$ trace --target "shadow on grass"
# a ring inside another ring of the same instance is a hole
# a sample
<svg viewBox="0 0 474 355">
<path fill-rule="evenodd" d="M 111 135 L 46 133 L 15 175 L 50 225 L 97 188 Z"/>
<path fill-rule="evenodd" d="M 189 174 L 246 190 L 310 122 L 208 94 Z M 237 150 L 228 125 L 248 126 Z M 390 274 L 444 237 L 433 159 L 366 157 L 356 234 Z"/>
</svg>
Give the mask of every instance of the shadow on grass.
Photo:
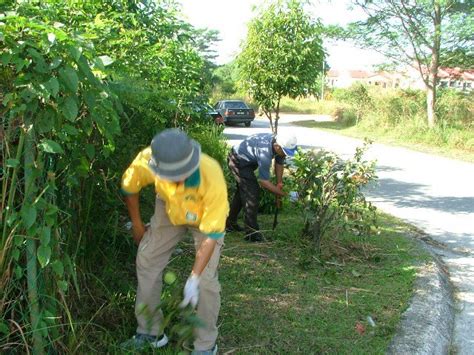
<svg viewBox="0 0 474 355">
<path fill-rule="evenodd" d="M 319 128 L 335 130 L 343 130 L 355 126 L 352 124 L 347 122 L 325 121 L 320 122 L 316 121 L 296 121 L 291 123 L 294 125 L 310 128 Z"/>
</svg>

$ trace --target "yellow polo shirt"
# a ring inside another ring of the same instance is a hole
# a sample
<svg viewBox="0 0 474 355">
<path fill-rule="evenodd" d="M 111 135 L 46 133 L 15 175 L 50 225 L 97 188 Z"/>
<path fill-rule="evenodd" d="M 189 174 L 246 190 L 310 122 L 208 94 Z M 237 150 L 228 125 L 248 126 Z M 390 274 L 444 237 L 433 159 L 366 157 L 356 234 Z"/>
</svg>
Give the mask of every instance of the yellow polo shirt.
<svg viewBox="0 0 474 355">
<path fill-rule="evenodd" d="M 156 193 L 165 201 L 167 214 L 172 224 L 177 225 L 188 225 L 196 227 L 211 238 L 216 239 L 224 236 L 226 219 L 229 211 L 226 182 L 221 168 L 217 161 L 202 152 L 198 170 L 183 182 L 178 183 L 160 179 L 148 166 L 148 162 L 151 156 L 151 148 L 149 147 L 140 152 L 125 172 L 122 178 L 122 191 L 126 194 L 135 194 L 148 185 L 154 184 Z"/>
</svg>

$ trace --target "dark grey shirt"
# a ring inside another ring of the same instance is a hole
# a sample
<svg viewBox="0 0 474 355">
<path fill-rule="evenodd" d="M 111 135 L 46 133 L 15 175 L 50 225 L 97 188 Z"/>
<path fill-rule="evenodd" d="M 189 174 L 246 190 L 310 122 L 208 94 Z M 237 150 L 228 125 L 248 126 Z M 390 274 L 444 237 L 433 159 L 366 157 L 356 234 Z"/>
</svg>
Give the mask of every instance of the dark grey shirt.
<svg viewBox="0 0 474 355">
<path fill-rule="evenodd" d="M 233 149 L 239 159 L 240 167 L 250 167 L 254 170 L 258 168 L 259 179 L 264 180 L 270 180 L 270 170 L 273 157 L 275 157 L 275 162 L 282 165 L 284 164 L 285 159 L 274 152 L 273 147 L 274 138 L 272 133 L 261 133 L 250 136 L 233 147 Z"/>
</svg>

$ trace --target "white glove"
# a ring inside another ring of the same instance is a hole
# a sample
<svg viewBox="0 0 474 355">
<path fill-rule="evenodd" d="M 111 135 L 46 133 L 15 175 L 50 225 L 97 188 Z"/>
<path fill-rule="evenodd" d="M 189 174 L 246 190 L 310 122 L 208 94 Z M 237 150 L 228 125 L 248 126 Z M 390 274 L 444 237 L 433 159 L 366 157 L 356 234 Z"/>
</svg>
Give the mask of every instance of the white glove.
<svg viewBox="0 0 474 355">
<path fill-rule="evenodd" d="M 290 191 L 289 193 L 289 197 L 291 202 L 294 202 L 298 200 L 299 196 L 297 191 Z"/>
<path fill-rule="evenodd" d="M 187 279 L 184 289 L 184 293 L 183 291 L 184 296 L 183 300 L 180 304 L 180 307 L 183 308 L 190 304 L 193 308 L 197 305 L 199 297 L 199 287 L 200 277 L 194 274 L 190 274 L 192 275 Z"/>
</svg>

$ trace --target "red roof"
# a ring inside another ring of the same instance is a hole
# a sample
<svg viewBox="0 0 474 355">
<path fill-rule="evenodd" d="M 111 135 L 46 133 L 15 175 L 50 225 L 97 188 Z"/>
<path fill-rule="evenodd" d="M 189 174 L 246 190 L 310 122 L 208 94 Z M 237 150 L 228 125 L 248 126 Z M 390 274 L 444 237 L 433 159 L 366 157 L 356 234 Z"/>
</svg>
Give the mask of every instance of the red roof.
<svg viewBox="0 0 474 355">
<path fill-rule="evenodd" d="M 349 70 L 349 73 L 351 78 L 360 79 L 367 78 L 369 75 L 369 73 L 365 71 L 361 70 Z"/>
</svg>

